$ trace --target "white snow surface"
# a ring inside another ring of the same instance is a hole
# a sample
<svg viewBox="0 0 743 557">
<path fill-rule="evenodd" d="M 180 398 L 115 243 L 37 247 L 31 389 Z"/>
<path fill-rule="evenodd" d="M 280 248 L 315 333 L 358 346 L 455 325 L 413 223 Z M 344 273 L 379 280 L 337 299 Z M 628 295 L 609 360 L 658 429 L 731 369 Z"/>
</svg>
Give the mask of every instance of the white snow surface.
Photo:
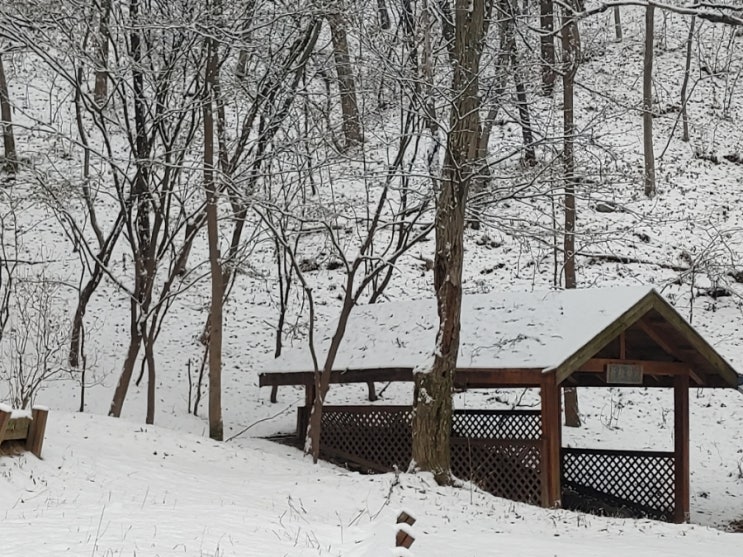
<svg viewBox="0 0 743 557">
<path fill-rule="evenodd" d="M 630 286 L 553 291 L 515 292 L 498 292 L 464 295 L 462 305 L 460 344 L 458 363 L 459 367 L 516 368 L 555 368 L 572 355 L 654 289 L 647 286 Z M 416 367 L 429 360 L 437 332 L 438 320 L 435 298 L 367 305 L 353 308 L 333 369 L 365 369 L 391 367 Z M 313 365 L 307 345 L 286 352 L 282 357 L 266 364 L 269 371 L 311 371 Z M 318 360 L 321 366 L 335 329 L 335 324 L 318 332 Z"/>
<path fill-rule="evenodd" d="M 314 465 L 294 449 L 254 438 L 246 446 L 215 442 L 187 434 L 175 436 L 169 430 L 86 414 L 55 412 L 48 428 L 44 461 L 27 454 L 0 460 L 0 553 L 4 556 L 218 556 L 222 557 L 297 556 L 387 557 L 396 556 L 470 556 L 589 557 L 602 556 L 693 557 L 710 554 L 733 557 L 740 554 L 740 535 L 696 525 L 679 525 L 590 516 L 559 510 L 550 511 L 495 498 L 470 486 L 447 488 L 437 486 L 429 474 L 414 474 L 365 476 L 322 463 Z M 394 548 L 395 518 L 402 509 L 417 517 L 414 543 L 407 552 Z"/>
</svg>

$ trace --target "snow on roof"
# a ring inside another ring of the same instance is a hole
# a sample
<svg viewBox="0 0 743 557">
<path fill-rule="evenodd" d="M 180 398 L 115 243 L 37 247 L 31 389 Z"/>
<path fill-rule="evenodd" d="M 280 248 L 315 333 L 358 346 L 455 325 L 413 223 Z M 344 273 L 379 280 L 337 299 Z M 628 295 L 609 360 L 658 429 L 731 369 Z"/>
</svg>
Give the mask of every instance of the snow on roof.
<svg viewBox="0 0 743 557">
<path fill-rule="evenodd" d="M 504 292 L 464 296 L 462 304 L 462 322 L 458 368 L 555 368 L 652 291 L 651 287 L 643 286 L 528 292 Z M 435 298 L 421 300 L 357 306 L 353 310 L 334 366 L 335 370 L 418 366 L 430 360 L 434 346 L 438 320 Z M 298 349 L 290 350 L 267 367 L 273 372 L 312 371 L 312 362 L 307 345 Z M 335 327 L 334 323 L 330 328 L 316 332 L 318 362 L 321 368 Z"/>
</svg>

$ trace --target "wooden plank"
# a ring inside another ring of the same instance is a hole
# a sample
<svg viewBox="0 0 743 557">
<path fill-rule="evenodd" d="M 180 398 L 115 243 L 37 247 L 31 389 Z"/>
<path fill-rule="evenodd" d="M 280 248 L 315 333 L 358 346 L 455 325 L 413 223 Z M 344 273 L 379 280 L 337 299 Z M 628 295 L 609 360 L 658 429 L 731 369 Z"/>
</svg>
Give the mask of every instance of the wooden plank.
<svg viewBox="0 0 743 557">
<path fill-rule="evenodd" d="M 547 487 L 546 498 L 547 507 L 559 507 L 561 498 L 561 487 L 560 482 L 561 478 L 560 441 L 561 433 L 560 390 L 556 382 L 556 373 L 543 374 L 541 391 L 542 411 L 542 434 L 545 441 L 546 451 L 542 456 L 542 461 L 547 471 Z"/>
<path fill-rule="evenodd" d="M 457 369 L 454 380 L 457 387 L 471 387 L 475 385 L 483 387 L 510 386 L 540 387 L 542 368 L 477 368 L 463 367 Z M 414 380 L 413 368 L 392 367 L 388 368 L 358 369 L 351 370 L 333 371 L 330 380 L 332 384 L 355 383 L 384 382 L 392 381 L 410 382 Z M 310 385 L 314 383 L 314 372 L 308 371 L 301 372 L 275 372 L 259 374 L 259 386 Z"/>
<path fill-rule="evenodd" d="M 43 446 L 48 415 L 48 409 L 41 407 L 35 407 L 32 411 L 32 418 L 26 442 L 26 448 L 40 459 Z"/>
<path fill-rule="evenodd" d="M 7 424 L 9 423 L 12 412 L 10 410 L 0 409 L 0 443 L 2 443 L 4 439 L 4 435 L 6 430 Z"/>
<path fill-rule="evenodd" d="M 624 450 L 599 449 L 581 448 L 574 448 L 563 448 L 562 452 L 566 454 L 591 454 L 609 456 L 631 456 L 657 458 L 673 458 L 676 452 L 660 451 Z"/>
<path fill-rule="evenodd" d="M 674 452 L 675 492 L 674 521 L 678 523 L 689 522 L 690 504 L 689 425 L 689 378 L 687 374 L 675 377 L 674 386 Z"/>
<path fill-rule="evenodd" d="M 455 386 L 465 388 L 478 388 L 509 387 L 513 386 L 522 387 L 540 387 L 543 374 L 543 368 L 496 368 L 492 369 L 486 368 L 462 367 L 458 367 L 454 379 Z"/>
<path fill-rule="evenodd" d="M 18 418 L 11 418 L 8 422 L 3 437 L 3 441 L 20 440 L 25 440 L 28 438 L 31 421 L 31 418 L 25 417 L 20 417 Z"/>
</svg>

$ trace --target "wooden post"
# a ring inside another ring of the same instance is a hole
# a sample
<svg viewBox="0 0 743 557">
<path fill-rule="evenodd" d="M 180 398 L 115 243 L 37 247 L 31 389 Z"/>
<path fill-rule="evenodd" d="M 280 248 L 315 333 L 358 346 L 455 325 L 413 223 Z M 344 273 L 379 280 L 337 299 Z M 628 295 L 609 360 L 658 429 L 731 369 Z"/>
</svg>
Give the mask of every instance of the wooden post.
<svg viewBox="0 0 743 557">
<path fill-rule="evenodd" d="M 9 421 L 10 421 L 11 413 L 10 409 L 2 408 L 0 410 L 0 445 L 4 438 L 6 428 Z"/>
<path fill-rule="evenodd" d="M 675 375 L 674 382 L 674 465 L 675 489 L 674 522 L 679 523 L 688 522 L 690 510 L 690 488 L 689 479 L 690 475 L 689 454 L 689 374 Z"/>
<path fill-rule="evenodd" d="M 374 381 L 369 381 L 368 383 L 367 381 L 368 393 L 368 400 L 372 402 L 373 402 L 379 399 L 376 393 Z"/>
<path fill-rule="evenodd" d="M 543 488 L 542 503 L 548 507 L 559 507 L 561 503 L 561 419 L 560 404 L 560 389 L 556 383 L 556 374 L 552 371 L 543 377 L 541 386 L 542 428 L 543 448 L 542 465 L 546 470 L 547 483 Z"/>
<path fill-rule="evenodd" d="M 41 454 L 43 445 L 48 414 L 48 409 L 41 407 L 34 407 L 32 410 L 32 420 L 30 425 L 26 442 L 26 449 L 33 453 L 36 457 L 41 458 Z"/>
<path fill-rule="evenodd" d="M 277 399 L 278 385 L 273 385 L 271 390 L 270 401 L 272 403 L 276 403 Z"/>
</svg>

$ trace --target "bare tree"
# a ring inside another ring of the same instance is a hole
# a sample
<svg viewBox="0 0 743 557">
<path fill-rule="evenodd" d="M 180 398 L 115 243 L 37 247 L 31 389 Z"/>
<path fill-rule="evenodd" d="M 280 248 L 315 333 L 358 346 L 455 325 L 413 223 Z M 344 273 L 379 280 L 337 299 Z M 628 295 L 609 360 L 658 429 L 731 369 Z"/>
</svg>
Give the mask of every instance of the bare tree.
<svg viewBox="0 0 743 557">
<path fill-rule="evenodd" d="M 556 61 L 555 57 L 554 34 L 554 5 L 552 0 L 540 0 L 540 41 L 541 63 L 542 90 L 545 95 L 550 96 L 554 89 L 554 84 L 556 77 L 555 65 Z"/>
<path fill-rule="evenodd" d="M 649 4 L 646 8 L 645 27 L 645 40 L 643 78 L 643 136 L 644 158 L 644 192 L 647 197 L 653 197 L 656 191 L 655 160 L 653 142 L 652 83 L 654 38 L 654 6 Z"/>
<path fill-rule="evenodd" d="M 203 110 L 204 146 L 204 185 L 207 207 L 206 212 L 211 284 L 211 305 L 209 315 L 210 328 L 208 345 L 209 361 L 209 424 L 210 438 L 223 441 L 223 427 L 221 397 L 223 303 L 224 299 L 223 272 L 220 260 L 218 214 L 218 188 L 215 177 L 215 159 L 213 106 L 215 101 L 215 85 L 218 81 L 219 61 L 218 43 L 212 36 L 206 39 L 207 50 Z"/>
<path fill-rule="evenodd" d="M 2 53 L 0 53 L 0 123 L 2 126 L 2 131 L 4 146 L 4 160 L 3 169 L 10 174 L 16 174 L 18 170 L 18 163 L 12 121 L 12 109 L 10 101 L 7 79 L 6 77 Z"/>
<path fill-rule="evenodd" d="M 563 16 L 561 38 L 563 57 L 563 160 L 565 191 L 564 266 L 565 288 L 576 288 L 575 241 L 576 213 L 575 188 L 576 184 L 574 149 L 575 137 L 574 106 L 574 83 L 580 59 L 580 37 L 573 5 L 569 5 L 563 8 Z M 565 404 L 565 424 L 572 427 L 580 427 L 577 390 L 573 388 L 564 388 Z"/>
<path fill-rule="evenodd" d="M 687 94 L 688 84 L 690 76 L 691 60 L 694 34 L 696 21 L 696 16 L 691 16 L 689 32 L 687 39 L 684 76 L 681 91 L 681 112 L 683 129 L 682 138 L 683 142 L 688 142 L 690 138 L 689 133 L 689 123 L 687 105 L 688 101 Z"/>
<path fill-rule="evenodd" d="M 462 272 L 465 205 L 470 184 L 479 171 L 478 162 L 480 124 L 479 111 L 479 66 L 484 40 L 484 22 L 486 15 L 486 0 L 457 0 L 455 4 L 455 20 L 454 63 L 451 93 L 454 100 L 450 116 L 450 126 L 436 217 L 436 248 L 434 266 L 434 286 L 437 298 L 439 325 L 431 369 L 416 374 L 415 381 L 413 432 L 413 461 L 420 469 L 432 472 L 438 483 L 451 482 L 450 463 L 450 440 L 452 417 L 452 389 L 458 354 L 462 289 Z"/>
<path fill-rule="evenodd" d="M 108 71 L 109 45 L 111 40 L 109 28 L 109 21 L 112 5 L 112 0 L 101 0 L 98 18 L 98 32 L 96 37 L 97 63 L 95 71 L 95 77 L 94 100 L 100 106 L 104 106 L 107 100 L 108 94 Z"/>
<path fill-rule="evenodd" d="M 331 32 L 340 99 L 344 137 L 347 147 L 363 143 L 363 134 L 352 64 L 350 58 L 345 17 L 346 10 L 345 5 L 345 0 L 331 0 L 333 6 L 328 7 L 326 16 Z"/>
</svg>

